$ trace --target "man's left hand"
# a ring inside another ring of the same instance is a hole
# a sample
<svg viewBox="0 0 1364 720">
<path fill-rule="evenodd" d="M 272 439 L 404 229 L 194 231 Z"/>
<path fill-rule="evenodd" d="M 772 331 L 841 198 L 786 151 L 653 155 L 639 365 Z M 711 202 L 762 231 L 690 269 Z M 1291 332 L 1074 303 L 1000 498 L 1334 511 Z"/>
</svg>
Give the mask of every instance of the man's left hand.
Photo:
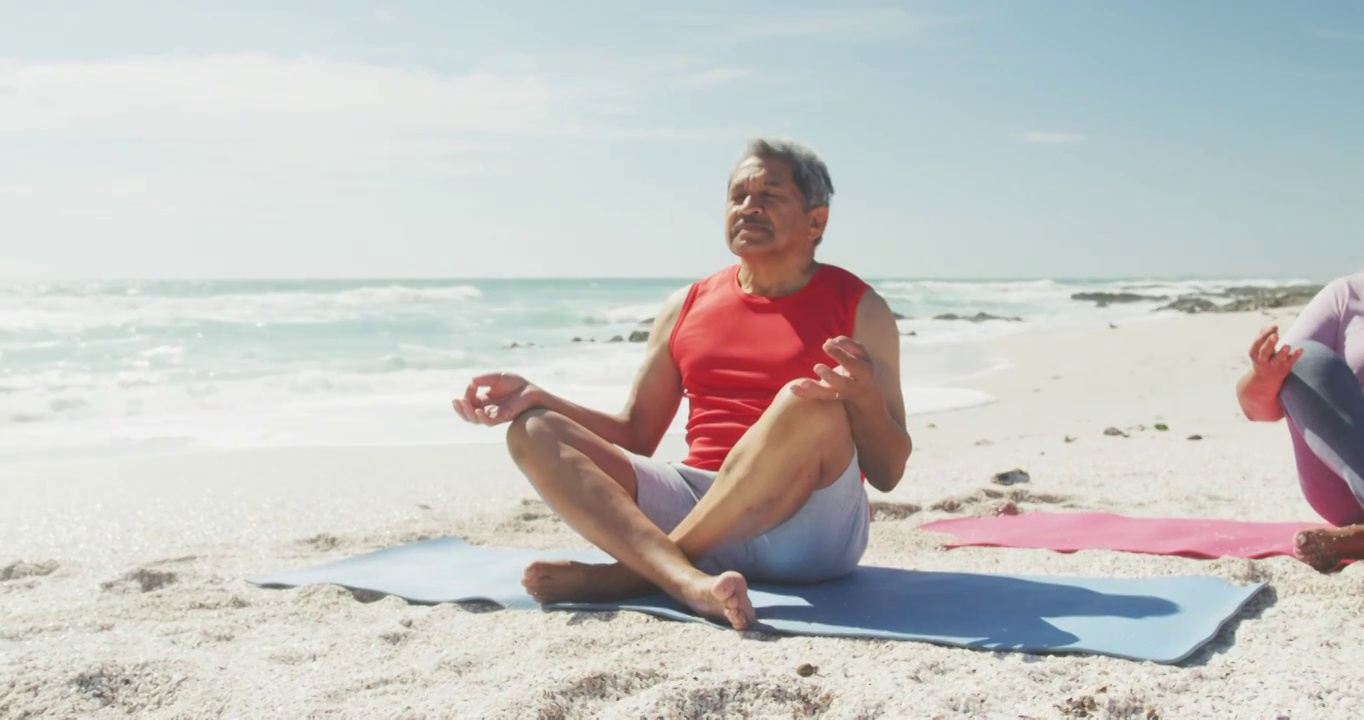
<svg viewBox="0 0 1364 720">
<path fill-rule="evenodd" d="M 826 353 L 839 363 L 837 369 L 821 363 L 814 366 L 814 370 L 820 379 L 802 379 L 792 385 L 792 392 L 802 398 L 814 400 L 836 400 L 855 404 L 877 396 L 879 392 L 875 377 L 875 368 L 869 354 L 861 344 L 846 336 L 840 336 L 826 341 L 823 347 Z"/>
</svg>

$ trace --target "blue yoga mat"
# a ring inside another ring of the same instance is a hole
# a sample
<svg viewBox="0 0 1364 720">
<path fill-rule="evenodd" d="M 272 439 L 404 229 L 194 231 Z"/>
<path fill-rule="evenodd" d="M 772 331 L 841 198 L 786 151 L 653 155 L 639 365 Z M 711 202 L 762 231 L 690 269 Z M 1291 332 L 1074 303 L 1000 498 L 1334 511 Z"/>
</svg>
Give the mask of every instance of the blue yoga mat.
<svg viewBox="0 0 1364 720">
<path fill-rule="evenodd" d="M 1162 663 L 1178 663 L 1210 640 L 1265 583 L 1238 586 L 1214 577 L 1190 576 L 1134 579 L 1021 576 L 916 571 L 864 565 L 841 579 L 814 585 L 751 584 L 750 595 L 759 621 L 752 629 L 781 634 L 908 640 L 995 651 L 1090 653 Z M 294 587 L 311 584 L 327 584 L 394 595 L 418 604 L 487 600 L 512 610 L 541 608 L 519 585 L 525 565 L 537 559 L 569 559 L 592 563 L 610 560 L 600 552 L 507 549 L 471 545 L 458 538 L 446 537 L 376 551 L 330 563 L 251 579 L 261 587 Z M 615 603 L 548 605 L 545 610 L 625 610 L 724 627 L 695 615 L 667 595 L 659 594 Z"/>
</svg>

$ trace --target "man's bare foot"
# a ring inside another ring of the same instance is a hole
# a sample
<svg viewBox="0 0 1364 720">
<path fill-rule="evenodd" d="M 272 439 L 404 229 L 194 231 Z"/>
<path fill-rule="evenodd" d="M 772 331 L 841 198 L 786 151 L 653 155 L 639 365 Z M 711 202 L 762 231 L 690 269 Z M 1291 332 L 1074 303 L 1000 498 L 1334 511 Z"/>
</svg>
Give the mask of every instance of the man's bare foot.
<svg viewBox="0 0 1364 720">
<path fill-rule="evenodd" d="M 572 561 L 535 561 L 524 570 L 522 584 L 532 598 L 542 605 L 564 602 L 608 602 L 646 594 L 657 589 L 621 564 L 589 564 Z M 736 629 L 744 630 L 755 620 L 755 613 L 748 595 L 746 578 L 733 571 L 714 576 L 699 574 L 695 581 L 681 588 L 678 599 L 698 614 L 713 620 L 726 622 Z"/>
<path fill-rule="evenodd" d="M 689 586 L 684 588 L 680 599 L 699 615 L 714 620 L 723 620 L 737 630 L 746 630 L 755 621 L 755 612 L 748 595 L 747 581 L 739 572 L 729 571 L 716 576 L 702 576 Z"/>
<path fill-rule="evenodd" d="M 1320 572 L 1330 572 L 1344 560 L 1364 559 L 1364 525 L 1352 525 L 1339 528 L 1324 528 L 1300 531 L 1295 537 L 1294 554 L 1297 558 Z"/>
<path fill-rule="evenodd" d="M 543 605 L 561 602 L 607 602 L 645 594 L 655 589 L 652 585 L 620 564 L 589 564 L 572 561 L 536 561 L 527 566 L 524 572 L 522 584 L 532 598 Z"/>
</svg>

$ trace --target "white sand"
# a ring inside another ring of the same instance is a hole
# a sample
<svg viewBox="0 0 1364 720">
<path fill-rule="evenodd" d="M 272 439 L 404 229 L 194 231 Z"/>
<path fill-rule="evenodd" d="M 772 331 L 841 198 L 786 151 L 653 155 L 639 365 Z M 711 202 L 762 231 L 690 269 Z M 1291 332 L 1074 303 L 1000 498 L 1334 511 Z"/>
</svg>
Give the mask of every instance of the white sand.
<svg viewBox="0 0 1364 720">
<path fill-rule="evenodd" d="M 1043 656 L 963 650 L 916 643 L 748 635 L 635 615 L 489 611 L 485 607 L 412 606 L 393 598 L 357 598 L 334 586 L 262 591 L 243 582 L 248 575 L 312 564 L 424 537 L 458 533 L 474 542 L 526 547 L 583 545 L 537 503 L 499 445 L 385 449 L 293 449 L 0 465 L 0 717 L 550 717 L 1041 717 L 1190 718 L 1356 717 L 1364 705 L 1364 565 L 1326 577 L 1291 559 L 1203 561 L 1113 553 L 939 548 L 940 536 L 915 529 L 931 519 L 989 511 L 1008 491 L 1024 509 L 1094 509 L 1138 514 L 1316 521 L 1298 493 L 1284 426 L 1250 424 L 1241 418 L 1232 393 L 1248 340 L 1269 318 L 1252 312 L 1007 338 L 990 346 L 1015 367 L 969 384 L 999 397 L 995 405 L 911 419 L 916 448 L 907 479 L 888 499 L 905 505 L 875 525 L 867 563 L 916 568 L 1008 573 L 1131 576 L 1202 573 L 1272 584 L 1210 646 L 1180 667 L 1089 656 Z M 989 483 L 992 473 L 1016 467 L 1029 471 L 1033 482 L 1007 491 Z M 1139 427 L 1126 438 L 1104 436 L 1105 427 Z M 803 662 L 818 667 L 810 678 L 795 673 Z M 660 452 L 679 453 L 675 437 Z"/>
</svg>

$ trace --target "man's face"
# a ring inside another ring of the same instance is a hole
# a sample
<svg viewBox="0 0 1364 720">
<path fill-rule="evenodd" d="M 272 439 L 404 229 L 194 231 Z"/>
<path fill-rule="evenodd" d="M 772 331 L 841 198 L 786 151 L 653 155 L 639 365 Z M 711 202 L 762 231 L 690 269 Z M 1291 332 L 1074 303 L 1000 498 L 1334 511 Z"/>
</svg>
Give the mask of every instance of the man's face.
<svg viewBox="0 0 1364 720">
<path fill-rule="evenodd" d="M 752 157 L 744 161 L 735 171 L 730 182 L 726 216 L 727 241 L 731 251 L 738 255 L 760 252 L 781 252 L 809 247 L 822 233 L 827 219 L 827 207 L 804 210 L 804 198 L 794 182 L 792 168 L 783 160 Z"/>
</svg>

